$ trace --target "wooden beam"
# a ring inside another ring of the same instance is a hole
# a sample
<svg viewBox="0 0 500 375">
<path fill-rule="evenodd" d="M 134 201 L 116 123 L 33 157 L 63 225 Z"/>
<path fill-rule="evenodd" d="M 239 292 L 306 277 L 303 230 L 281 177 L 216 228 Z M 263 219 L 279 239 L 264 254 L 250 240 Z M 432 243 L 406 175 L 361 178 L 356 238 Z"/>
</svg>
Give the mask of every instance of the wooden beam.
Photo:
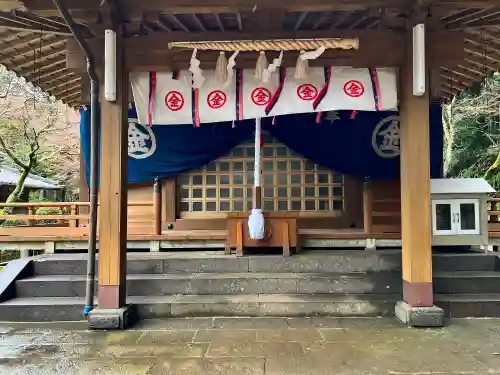
<svg viewBox="0 0 500 375">
<path fill-rule="evenodd" d="M 377 66 L 400 66 L 404 59 L 404 35 L 400 33 L 377 30 L 350 30 L 333 32 L 327 30 L 314 32 L 318 38 L 328 34 L 333 36 L 342 35 L 349 37 L 359 36 L 360 44 L 359 50 L 327 50 L 319 59 L 311 61 L 311 66 L 341 65 L 350 65 L 358 67 Z M 127 66 L 129 70 L 143 71 L 150 70 L 165 71 L 183 69 L 187 69 L 191 51 L 178 49 L 169 49 L 166 40 L 171 34 L 179 35 L 176 31 L 169 34 L 141 36 L 130 38 L 127 47 Z M 429 49 L 429 63 L 434 66 L 454 66 L 463 61 L 464 54 L 463 43 L 463 33 L 451 32 L 438 32 L 431 35 L 431 39 L 435 42 Z M 67 51 L 66 56 L 67 68 L 80 73 L 85 70 L 85 60 L 79 47 L 73 39 L 69 39 L 66 45 Z M 218 51 L 200 51 L 199 56 L 203 69 L 209 69 L 214 67 L 219 55 Z M 254 68 L 258 52 L 241 52 L 237 59 L 237 67 L 248 68 Z M 94 40 L 89 43 L 96 59 L 96 66 L 102 66 L 102 53 L 98 53 L 103 49 L 102 40 Z M 283 65 L 293 67 L 296 63 L 296 53 L 290 52 L 284 55 Z M 215 34 L 219 37 L 226 35 L 230 36 L 236 34 L 243 34 L 249 38 L 254 34 L 248 33 L 220 33 L 207 32 L 202 34 L 208 37 Z M 181 33 L 182 37 L 194 39 L 201 38 L 197 33 Z M 305 37 L 312 34 L 310 32 L 294 31 L 297 37 Z M 380 50 L 391 50 L 391 54 L 381 54 Z M 285 35 L 269 31 L 269 38 L 275 35 Z M 277 53 L 270 52 L 268 58 L 272 59 Z"/>
<path fill-rule="evenodd" d="M 101 99 L 101 113 L 100 152 L 100 185 L 99 250 L 98 281 L 99 285 L 98 306 L 102 309 L 115 309 L 123 307 L 126 302 L 126 260 L 127 220 L 127 145 L 128 123 L 127 119 L 128 101 L 128 75 L 124 68 L 124 48 L 121 36 L 117 36 L 116 44 L 117 76 L 117 102 L 111 102 Z"/>
<path fill-rule="evenodd" d="M 146 11 L 157 11 L 180 14 L 205 13 L 229 13 L 238 11 L 249 12 L 255 8 L 262 9 L 269 7 L 269 0 L 254 0 L 250 2 L 246 0 L 233 0 L 229 2 L 225 0 L 203 0 L 188 2 L 181 0 L 171 0 L 167 2 L 160 0 L 153 0 L 138 2 L 134 0 L 120 0 L 120 6 L 129 14 L 135 12 L 140 13 Z M 272 2 L 273 7 L 278 7 L 287 11 L 300 12 L 341 11 L 353 11 L 372 7 L 377 8 L 383 7 L 404 9 L 408 4 L 399 0 L 339 0 L 335 1 L 327 0 L 310 0 L 306 2 L 302 0 L 289 0 L 280 2 L 276 1 Z M 66 0 L 65 4 L 71 11 L 74 17 L 79 18 L 98 8 L 102 0 Z M 31 11 L 37 14 L 47 16 L 54 16 L 58 15 L 52 0 L 25 0 L 24 4 Z M 495 0 L 490 0 L 492 4 Z"/>
<path fill-rule="evenodd" d="M 299 39 L 322 38 L 360 38 L 360 47 L 363 38 L 368 41 L 371 39 L 388 39 L 394 42 L 402 42 L 402 32 L 379 30 L 338 30 L 334 29 L 328 30 L 280 30 L 274 29 L 263 31 L 256 30 L 253 32 L 208 32 L 200 33 L 182 32 L 178 31 L 170 33 L 157 33 L 153 35 L 132 37 L 125 41 L 128 52 L 134 50 L 168 50 L 168 43 L 173 42 L 190 42 L 213 41 L 263 40 L 274 39 Z M 461 35 L 461 33 L 456 33 L 450 32 L 449 34 L 443 33 L 443 35 Z"/>
<path fill-rule="evenodd" d="M 431 221 L 429 141 L 429 90 L 422 96 L 413 96 L 412 37 L 411 31 L 408 35 L 406 47 L 406 59 L 401 71 L 400 134 L 401 160 L 401 188 L 402 240 L 403 284 L 403 300 L 412 307 L 428 307 L 433 305 L 432 274 Z"/>
</svg>

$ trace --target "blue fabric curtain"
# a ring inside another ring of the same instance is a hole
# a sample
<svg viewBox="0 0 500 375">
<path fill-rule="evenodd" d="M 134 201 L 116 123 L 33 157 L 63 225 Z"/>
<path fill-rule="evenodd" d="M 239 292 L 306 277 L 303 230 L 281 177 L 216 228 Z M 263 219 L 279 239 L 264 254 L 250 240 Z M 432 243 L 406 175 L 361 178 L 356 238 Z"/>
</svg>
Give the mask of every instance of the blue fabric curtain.
<svg viewBox="0 0 500 375">
<path fill-rule="evenodd" d="M 344 174 L 351 175 L 360 178 L 383 179 L 393 179 L 399 177 L 400 157 L 391 157 L 390 146 L 386 151 L 386 158 L 377 154 L 376 148 L 383 148 L 384 143 L 393 141 L 399 145 L 399 134 L 394 138 L 390 138 L 390 134 L 381 135 L 392 122 L 393 116 L 398 116 L 398 112 L 358 112 L 352 120 L 352 111 L 339 111 L 323 119 L 320 124 L 316 124 L 316 114 L 294 115 L 284 116 L 277 118 L 276 124 L 272 127 L 267 120 L 265 126 L 269 133 L 296 152 L 322 166 Z M 441 177 L 442 171 L 443 132 L 442 127 L 441 108 L 439 104 L 433 104 L 430 108 L 430 142 L 431 178 Z M 381 127 L 377 129 L 377 125 L 382 123 Z"/>
<path fill-rule="evenodd" d="M 360 112 L 355 115 L 350 111 L 340 111 L 323 116 L 321 123 L 316 123 L 316 114 L 307 114 L 283 116 L 277 117 L 275 126 L 271 124 L 271 119 L 263 119 L 263 128 L 273 136 L 296 152 L 324 167 L 359 178 L 382 179 L 395 179 L 399 177 L 399 131 L 397 118 L 398 112 Z M 254 130 L 254 120 L 239 121 L 233 129 L 232 123 L 203 124 L 198 128 L 188 125 L 157 125 L 152 127 L 135 125 L 135 133 L 129 133 L 129 156 L 134 144 L 134 135 L 138 135 L 138 140 L 143 142 L 133 157 L 129 157 L 128 166 L 128 182 L 133 183 L 148 182 L 157 178 L 168 178 L 189 170 L 198 168 L 227 153 L 234 147 L 245 140 L 251 138 Z M 430 107 L 430 146 L 431 178 L 437 178 L 442 176 L 442 158 L 443 140 L 440 105 L 436 104 Z M 80 127 L 83 152 L 88 181 L 90 166 L 90 110 L 82 110 Z M 150 155 L 141 159 L 141 152 L 151 150 L 155 144 L 155 151 Z M 135 118 L 135 110 L 129 112 L 129 118 Z"/>
<path fill-rule="evenodd" d="M 135 183 L 152 181 L 157 177 L 161 179 L 171 177 L 192 169 L 198 168 L 227 153 L 234 147 L 251 136 L 254 128 L 254 121 L 244 121 L 232 129 L 232 123 L 205 124 L 197 128 L 186 125 L 177 125 L 155 126 L 151 128 L 154 138 L 146 141 L 144 146 L 151 148 L 152 142 L 156 142 L 156 150 L 149 157 L 141 159 L 129 157 L 128 164 L 128 182 Z M 88 182 L 90 167 L 90 110 L 81 110 L 81 120 L 80 125 L 81 139 L 84 156 L 84 161 Z M 135 110 L 129 110 L 129 118 L 136 118 Z M 137 129 L 147 135 L 144 130 L 147 126 L 138 125 Z"/>
</svg>

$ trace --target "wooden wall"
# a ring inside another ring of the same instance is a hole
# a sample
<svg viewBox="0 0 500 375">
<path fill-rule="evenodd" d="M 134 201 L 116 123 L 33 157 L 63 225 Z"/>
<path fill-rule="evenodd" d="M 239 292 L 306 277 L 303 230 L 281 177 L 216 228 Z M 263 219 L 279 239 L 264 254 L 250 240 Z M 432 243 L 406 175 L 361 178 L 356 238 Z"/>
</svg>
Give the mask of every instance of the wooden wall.
<svg viewBox="0 0 500 375">
<path fill-rule="evenodd" d="M 350 228 L 363 229 L 363 205 L 362 201 L 363 183 L 360 179 L 345 176 L 345 213 L 339 217 L 314 217 L 300 218 L 298 222 L 300 228 L 320 229 L 346 229 Z M 372 181 L 373 197 L 373 232 L 378 233 L 389 233 L 400 232 L 401 228 L 400 203 L 400 186 L 399 181 Z M 226 220 L 221 218 L 215 219 L 178 219 L 178 213 L 176 204 L 177 199 L 174 179 L 162 181 L 162 216 L 163 230 L 167 229 L 167 224 L 173 224 L 175 230 L 222 230 L 226 229 Z M 129 207 L 129 223 L 135 227 L 151 227 L 153 219 L 153 212 L 151 207 Z M 153 200 L 153 188 L 152 184 L 129 185 L 128 192 L 128 202 L 149 202 Z M 87 201 L 87 196 L 83 195 L 80 200 Z M 82 191 L 87 189 L 83 181 Z"/>
<path fill-rule="evenodd" d="M 394 181 L 372 181 L 373 201 L 373 233 L 399 233 L 401 230 L 401 204 L 400 199 L 401 195 L 400 190 L 400 183 L 399 179 Z"/>
</svg>

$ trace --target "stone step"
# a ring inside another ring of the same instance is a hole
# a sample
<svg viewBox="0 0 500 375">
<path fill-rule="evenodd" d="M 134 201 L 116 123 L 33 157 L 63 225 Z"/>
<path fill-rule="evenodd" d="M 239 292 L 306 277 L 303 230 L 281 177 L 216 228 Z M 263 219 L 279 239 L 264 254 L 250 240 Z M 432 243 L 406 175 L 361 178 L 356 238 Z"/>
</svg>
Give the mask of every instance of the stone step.
<svg viewBox="0 0 500 375">
<path fill-rule="evenodd" d="M 399 295 L 356 295 L 280 295 L 198 296 L 194 295 L 184 296 L 129 296 L 126 302 L 136 304 L 141 319 L 191 316 L 349 316 L 392 316 L 395 302 L 401 299 Z M 41 298 L 16 298 L 0 304 L 1 321 L 26 322 L 63 321 L 74 321 L 83 320 L 84 298 L 64 297 L 45 297 Z M 500 317 L 500 294 L 437 295 L 435 297 L 435 304 L 444 309 L 446 317 L 460 318 L 475 317 Z"/>
<path fill-rule="evenodd" d="M 158 253 L 140 253 L 128 254 L 127 269 L 127 274 L 143 274 L 150 273 L 154 274 L 171 273 L 195 273 L 206 272 L 210 273 L 261 272 L 334 272 L 342 273 L 376 271 L 392 271 L 401 269 L 401 256 L 399 251 L 382 251 L 378 252 L 356 251 L 326 251 L 309 251 L 286 258 L 280 255 L 254 255 L 239 257 L 226 255 L 222 252 L 180 252 Z M 39 275 L 86 275 L 86 256 L 82 254 L 56 254 L 51 256 L 42 256 L 34 259 L 34 274 Z"/>
<path fill-rule="evenodd" d="M 484 317 L 492 317 L 496 318 L 500 317 L 500 293 L 485 293 L 483 294 L 458 294 L 454 295 L 446 294 L 439 294 L 435 295 L 435 304 L 444 309 L 446 317 L 457 318 Z"/>
<path fill-rule="evenodd" d="M 233 255 L 228 256 L 219 251 L 166 252 L 158 253 L 128 253 L 127 274 L 195 273 L 206 272 L 210 273 L 261 272 L 335 272 L 339 273 L 381 271 L 396 271 L 401 270 L 401 252 L 397 250 L 363 251 L 319 250 L 321 251 L 306 251 L 288 258 L 284 258 L 279 255 L 252 255 L 239 258 Z M 498 258 L 497 253 L 479 253 L 455 254 L 441 253 L 433 255 L 433 270 L 438 271 L 492 271 L 496 269 Z M 33 258 L 34 271 L 35 275 L 86 275 L 86 254 L 56 254 L 54 255 L 45 255 Z"/>
<path fill-rule="evenodd" d="M 439 271 L 434 273 L 433 282 L 434 294 L 467 294 L 500 293 L 500 272 L 492 271 L 463 271 L 443 272 Z"/>
<path fill-rule="evenodd" d="M 272 295 L 240 295 L 236 296 L 220 295 L 149 296 L 132 296 L 127 298 L 127 302 L 137 306 L 140 319 L 154 318 L 202 316 L 284 316 L 288 317 L 301 316 L 348 316 L 363 317 L 394 316 L 394 304 L 400 299 L 399 295 L 388 294 L 384 295 L 284 295 L 274 294 Z M 84 298 L 52 297 L 42 298 L 16 298 L 0 304 L 0 315 L 3 321 L 71 321 L 82 320 L 82 313 L 84 305 Z"/>
<path fill-rule="evenodd" d="M 433 271 L 492 271 L 497 268 L 498 258 L 498 253 L 488 252 L 490 253 L 449 253 L 433 254 Z"/>
<path fill-rule="evenodd" d="M 367 293 L 376 294 L 400 294 L 402 286 L 401 275 L 397 272 L 381 272 L 341 274 L 335 273 L 262 273 L 240 272 L 242 273 L 154 274 L 132 274 L 127 276 L 127 291 L 129 295 L 155 296 L 170 295 L 204 295 L 269 294 L 338 294 L 350 293 L 361 294 Z M 53 275 L 44 275 L 21 279 L 16 282 L 17 297 L 85 297 L 85 276 Z"/>
</svg>

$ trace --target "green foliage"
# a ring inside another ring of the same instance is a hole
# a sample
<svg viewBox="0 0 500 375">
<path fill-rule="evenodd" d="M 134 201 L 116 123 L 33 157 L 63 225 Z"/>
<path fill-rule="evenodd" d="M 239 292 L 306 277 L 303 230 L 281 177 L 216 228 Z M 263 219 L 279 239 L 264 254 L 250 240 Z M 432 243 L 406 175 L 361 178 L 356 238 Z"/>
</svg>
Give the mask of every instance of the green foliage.
<svg viewBox="0 0 500 375">
<path fill-rule="evenodd" d="M 473 87 L 468 91 L 454 98 L 452 102 L 443 106 L 443 125 L 445 137 L 445 151 L 444 155 L 445 177 L 485 177 L 496 189 L 500 189 L 500 75 L 496 74 L 491 77 L 487 78 L 483 84 Z"/>
<path fill-rule="evenodd" d="M 36 215 L 61 215 L 62 213 L 62 209 L 59 207 L 40 207 L 36 209 Z"/>
</svg>

